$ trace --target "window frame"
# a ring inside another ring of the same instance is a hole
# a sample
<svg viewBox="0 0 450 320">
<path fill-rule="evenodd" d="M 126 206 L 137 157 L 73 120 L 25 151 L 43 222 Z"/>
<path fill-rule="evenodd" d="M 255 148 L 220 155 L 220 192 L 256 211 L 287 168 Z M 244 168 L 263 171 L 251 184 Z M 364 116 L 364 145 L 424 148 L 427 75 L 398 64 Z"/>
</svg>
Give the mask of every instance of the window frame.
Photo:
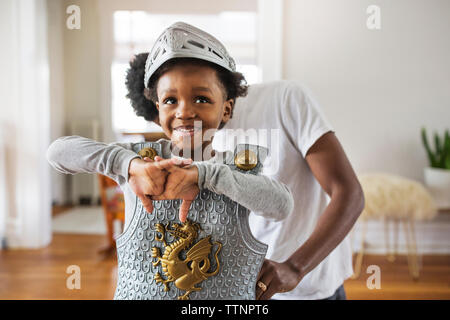
<svg viewBox="0 0 450 320">
<path fill-rule="evenodd" d="M 115 0 L 98 0 L 99 23 L 100 55 L 99 64 L 100 96 L 100 117 L 102 125 L 102 133 L 103 141 L 108 142 L 112 142 L 117 140 L 116 133 L 114 132 L 112 120 L 112 95 L 111 70 L 114 54 L 113 13 L 117 10 L 146 10 L 149 6 L 149 0 L 130 0 L 126 2 Z M 263 70 L 260 79 L 264 82 L 280 80 L 282 77 L 282 21 L 284 2 L 283 0 L 257 0 L 257 11 L 259 27 L 259 31 L 257 37 L 257 60 L 261 70 Z M 245 6 L 245 1 L 228 1 L 229 5 L 235 3 L 236 7 L 240 7 Z M 161 9 L 153 10 L 154 12 L 171 14 L 176 12 L 168 12 Z M 203 13 L 210 13 L 215 11 L 213 9 Z"/>
</svg>

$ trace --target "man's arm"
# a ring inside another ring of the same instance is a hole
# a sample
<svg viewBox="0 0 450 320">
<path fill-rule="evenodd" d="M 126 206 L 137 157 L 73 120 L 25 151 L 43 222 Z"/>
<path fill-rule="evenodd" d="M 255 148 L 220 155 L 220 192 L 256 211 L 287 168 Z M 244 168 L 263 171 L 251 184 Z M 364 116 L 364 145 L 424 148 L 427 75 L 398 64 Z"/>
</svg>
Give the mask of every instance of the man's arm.
<svg viewBox="0 0 450 320">
<path fill-rule="evenodd" d="M 331 252 L 345 237 L 351 229 L 364 208 L 364 198 L 362 189 L 359 182 L 343 149 L 333 132 L 329 132 L 320 138 L 316 142 L 308 151 L 305 158 L 313 174 L 321 186 L 327 193 L 331 199 L 327 207 L 321 216 L 311 236 L 283 263 L 277 263 L 270 260 L 266 260 L 259 275 L 259 280 L 266 284 L 268 289 L 264 292 L 257 286 L 257 299 L 269 299 L 274 293 L 290 291 L 295 288 L 304 276 L 312 270 L 324 259 L 328 256 Z"/>
</svg>

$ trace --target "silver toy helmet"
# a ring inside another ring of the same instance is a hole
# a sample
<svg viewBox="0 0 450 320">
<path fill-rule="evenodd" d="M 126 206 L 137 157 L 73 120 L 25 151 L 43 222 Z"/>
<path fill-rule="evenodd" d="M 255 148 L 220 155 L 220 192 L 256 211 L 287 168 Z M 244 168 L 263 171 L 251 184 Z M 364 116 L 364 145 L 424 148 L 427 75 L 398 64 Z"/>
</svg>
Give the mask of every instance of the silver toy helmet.
<svg viewBox="0 0 450 320">
<path fill-rule="evenodd" d="M 195 58 L 209 61 L 223 67 L 232 72 L 236 71 L 235 61 L 228 53 L 226 49 L 221 42 L 211 35 L 193 26 L 183 22 L 176 22 L 166 29 L 158 38 L 151 50 L 148 56 L 145 67 L 144 84 L 145 88 L 148 88 L 148 82 L 153 73 L 165 62 L 171 59 L 185 57 Z"/>
</svg>

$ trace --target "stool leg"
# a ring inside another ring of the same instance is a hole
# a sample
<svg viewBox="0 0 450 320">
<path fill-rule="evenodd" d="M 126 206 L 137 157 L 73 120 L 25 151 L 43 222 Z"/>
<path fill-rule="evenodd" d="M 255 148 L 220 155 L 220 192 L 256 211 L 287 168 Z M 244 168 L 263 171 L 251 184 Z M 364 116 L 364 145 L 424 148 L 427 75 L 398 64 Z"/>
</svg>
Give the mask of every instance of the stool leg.
<svg viewBox="0 0 450 320">
<path fill-rule="evenodd" d="M 418 280 L 419 276 L 419 269 L 418 258 L 417 245 L 415 233 L 415 229 L 413 217 L 412 219 L 410 216 L 409 221 L 410 228 L 411 234 L 411 244 L 413 256 L 412 254 L 413 276 L 414 280 Z"/>
<path fill-rule="evenodd" d="M 418 280 L 419 276 L 417 253 L 416 242 L 414 228 L 414 223 L 412 218 L 404 218 L 403 222 L 407 244 L 408 252 L 408 266 L 410 274 L 414 280 Z"/>
<path fill-rule="evenodd" d="M 398 219 L 395 219 L 394 222 L 394 251 L 392 257 L 392 262 L 395 261 L 397 253 L 398 253 L 398 237 L 399 229 L 398 231 L 399 226 L 399 222 Z"/>
<path fill-rule="evenodd" d="M 362 230 L 361 243 L 360 250 L 358 253 L 356 260 L 354 271 L 354 273 L 351 277 L 351 279 L 354 279 L 358 278 L 361 272 L 362 263 L 364 252 L 364 248 L 366 232 L 366 220 L 362 218 L 361 224 L 362 222 Z"/>
<path fill-rule="evenodd" d="M 387 258 L 390 262 L 394 261 L 390 243 L 389 224 L 389 219 L 386 217 L 384 217 L 384 227 L 385 241 Z"/>
<path fill-rule="evenodd" d="M 107 217 L 107 233 L 108 243 L 111 248 L 114 247 L 114 227 L 113 218 L 112 214 L 108 214 Z"/>
</svg>

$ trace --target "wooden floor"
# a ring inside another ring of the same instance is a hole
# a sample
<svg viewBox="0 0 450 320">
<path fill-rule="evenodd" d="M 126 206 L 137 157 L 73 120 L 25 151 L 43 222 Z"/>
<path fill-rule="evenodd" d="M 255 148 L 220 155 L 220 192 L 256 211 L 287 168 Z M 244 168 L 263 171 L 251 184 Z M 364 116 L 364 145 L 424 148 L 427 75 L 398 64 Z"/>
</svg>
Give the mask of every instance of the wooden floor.
<svg viewBox="0 0 450 320">
<path fill-rule="evenodd" d="M 353 280 L 349 279 L 344 284 L 348 299 L 381 299 L 385 300 L 396 299 L 450 299 L 450 256 L 446 255 L 436 255 L 422 256 L 422 266 L 420 270 L 420 275 L 417 281 L 413 280 L 408 271 L 407 256 L 397 256 L 395 262 L 388 262 L 385 255 L 368 255 L 364 257 L 361 274 L 358 279 Z M 374 273 L 367 273 L 367 267 L 371 265 L 376 265 L 380 267 L 381 281 L 380 280 L 381 289 L 369 289 L 367 286 L 367 280 Z"/>
<path fill-rule="evenodd" d="M 55 234 L 51 245 L 41 250 L 22 250 L 0 251 L 0 299 L 113 299 L 116 279 L 116 262 L 114 257 L 103 258 L 98 254 L 98 250 L 107 243 L 103 236 Z M 423 256 L 420 279 L 416 282 L 409 276 L 406 257 L 400 255 L 394 263 L 388 262 L 385 256 L 368 255 L 364 259 L 361 276 L 355 280 L 348 280 L 344 283 L 348 299 L 450 299 L 450 256 Z M 81 289 L 69 290 L 66 286 L 66 280 L 70 275 L 65 272 L 70 265 L 76 265 L 80 267 L 81 273 Z M 366 270 L 368 265 L 378 265 L 381 270 L 381 289 L 368 289 L 366 283 L 368 276 Z"/>
</svg>

